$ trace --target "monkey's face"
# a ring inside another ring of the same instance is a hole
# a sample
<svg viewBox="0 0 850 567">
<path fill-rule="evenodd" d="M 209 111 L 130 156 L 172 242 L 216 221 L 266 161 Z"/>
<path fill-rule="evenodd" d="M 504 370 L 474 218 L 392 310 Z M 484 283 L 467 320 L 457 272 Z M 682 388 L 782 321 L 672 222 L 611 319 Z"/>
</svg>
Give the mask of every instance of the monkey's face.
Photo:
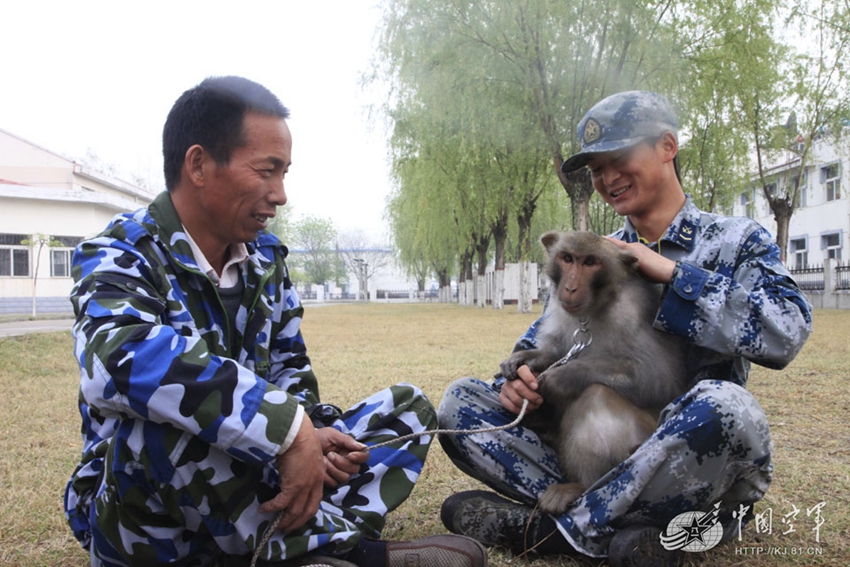
<svg viewBox="0 0 850 567">
<path fill-rule="evenodd" d="M 556 282 L 557 298 L 564 311 L 575 317 L 582 317 L 592 313 L 599 315 L 616 294 L 618 286 L 613 284 L 628 277 L 629 266 L 634 265 L 634 257 L 621 251 L 612 243 L 606 239 L 590 232 L 573 232 L 567 233 L 551 232 L 543 235 L 541 241 L 550 256 L 545 270 L 552 282 Z"/>
<path fill-rule="evenodd" d="M 575 316 L 579 316 L 588 311 L 600 286 L 600 275 L 604 270 L 603 260 L 597 254 L 580 254 L 568 251 L 559 251 L 556 255 L 555 259 L 561 271 L 561 276 L 558 288 L 558 298 L 565 311 Z"/>
</svg>

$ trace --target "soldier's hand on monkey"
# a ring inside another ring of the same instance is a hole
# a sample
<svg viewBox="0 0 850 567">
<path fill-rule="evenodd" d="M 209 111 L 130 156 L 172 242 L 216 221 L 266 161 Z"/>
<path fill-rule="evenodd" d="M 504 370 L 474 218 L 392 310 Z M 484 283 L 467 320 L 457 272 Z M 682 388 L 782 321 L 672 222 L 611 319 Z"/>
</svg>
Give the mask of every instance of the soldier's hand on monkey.
<svg viewBox="0 0 850 567">
<path fill-rule="evenodd" d="M 637 258 L 636 269 L 648 282 L 667 284 L 672 280 L 676 262 L 662 256 L 648 247 L 638 242 L 633 243 L 629 243 L 613 238 L 607 237 L 608 240 L 612 242 L 621 250 L 626 251 Z"/>
</svg>

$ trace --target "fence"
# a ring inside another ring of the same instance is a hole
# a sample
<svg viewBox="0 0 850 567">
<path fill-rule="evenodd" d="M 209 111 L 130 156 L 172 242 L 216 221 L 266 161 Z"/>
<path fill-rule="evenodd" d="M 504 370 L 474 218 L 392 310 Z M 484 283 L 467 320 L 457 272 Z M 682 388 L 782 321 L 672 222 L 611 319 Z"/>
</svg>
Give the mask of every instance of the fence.
<svg viewBox="0 0 850 567">
<path fill-rule="evenodd" d="M 356 293 L 343 292 L 339 293 L 326 292 L 323 290 L 309 289 L 307 290 L 299 290 L 299 296 L 302 301 L 306 300 L 313 301 L 355 301 L 359 299 Z"/>
<path fill-rule="evenodd" d="M 801 289 L 805 292 L 813 307 L 821 309 L 850 309 L 850 264 L 837 263 L 832 260 L 827 260 L 824 265 L 790 269 L 790 272 Z M 407 289 L 378 289 L 370 291 L 370 299 L 381 301 L 437 301 L 439 297 L 439 290 L 420 291 Z M 345 293 L 318 293 L 315 291 L 301 291 L 301 300 L 336 301 L 353 301 L 358 300 L 357 294 Z M 487 283 L 488 301 L 490 288 L 494 285 L 488 279 Z M 506 303 L 510 301 L 512 294 L 506 292 Z M 457 289 L 453 289 L 453 300 L 457 300 Z M 532 281 L 536 283 L 536 272 Z M 512 283 L 514 277 L 507 280 Z M 492 273 L 486 274 L 492 278 Z"/>
<path fill-rule="evenodd" d="M 824 274 L 824 266 L 818 266 L 798 268 L 790 270 L 795 280 L 800 288 L 805 291 L 822 291 L 825 289 Z"/>
<path fill-rule="evenodd" d="M 65 314 L 71 317 L 73 316 L 73 308 L 68 296 L 61 296 L 57 297 L 36 297 L 36 314 Z M 25 315 L 29 316 L 32 312 L 32 301 L 31 297 L 0 297 L 0 316 L 5 315 L 16 316 Z"/>
<path fill-rule="evenodd" d="M 385 299 L 406 299 L 422 301 L 429 301 L 436 300 L 439 295 L 439 291 L 435 289 L 431 290 L 422 291 L 405 289 L 401 290 L 394 290 L 378 289 L 376 292 L 376 297 L 378 300 Z"/>
<path fill-rule="evenodd" d="M 844 265 L 838 264 L 835 269 L 835 283 L 834 290 L 850 290 L 850 264 Z"/>
<path fill-rule="evenodd" d="M 828 259 L 823 266 L 797 268 L 789 270 L 799 286 L 806 294 L 814 308 L 827 309 L 850 309 L 850 280 L 850 264 L 843 265 Z"/>
</svg>

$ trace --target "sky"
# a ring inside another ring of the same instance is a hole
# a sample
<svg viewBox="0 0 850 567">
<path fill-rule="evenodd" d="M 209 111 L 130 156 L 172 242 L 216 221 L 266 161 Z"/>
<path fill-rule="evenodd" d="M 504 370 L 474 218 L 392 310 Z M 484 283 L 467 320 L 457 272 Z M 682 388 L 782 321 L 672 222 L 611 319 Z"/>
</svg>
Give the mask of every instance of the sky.
<svg viewBox="0 0 850 567">
<path fill-rule="evenodd" d="M 169 109 L 182 92 L 211 75 L 240 75 L 267 86 L 292 111 L 288 123 L 293 136 L 292 165 L 284 183 L 293 215 L 330 218 L 340 231 L 362 229 L 376 242 L 387 240 L 383 217 L 385 200 L 391 188 L 384 124 L 368 120 L 367 106 L 381 101 L 380 89 L 364 90 L 360 85 L 362 73 L 369 71 L 380 14 L 377 0 L 327 0 L 321 3 L 300 0 L 182 1 L 147 0 L 143 2 L 26 0 L 0 4 L 0 128 L 64 156 L 81 161 L 90 151 L 103 162 L 114 166 L 124 181 L 140 175 L 157 188 L 162 188 L 161 130 Z"/>
</svg>

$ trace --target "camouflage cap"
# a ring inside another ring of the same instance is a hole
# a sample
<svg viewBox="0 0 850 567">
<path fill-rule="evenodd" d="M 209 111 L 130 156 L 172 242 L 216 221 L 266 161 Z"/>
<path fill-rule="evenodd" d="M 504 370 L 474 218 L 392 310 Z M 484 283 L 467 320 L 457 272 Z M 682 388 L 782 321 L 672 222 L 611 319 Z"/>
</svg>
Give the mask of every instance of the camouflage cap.
<svg viewBox="0 0 850 567">
<path fill-rule="evenodd" d="M 561 168 L 563 172 L 568 173 L 585 166 L 594 154 L 620 150 L 633 146 L 646 139 L 659 136 L 668 131 L 677 134 L 677 119 L 667 99 L 660 94 L 643 91 L 627 91 L 606 97 L 590 109 L 579 123 L 577 131 L 582 150 L 565 161 Z"/>
</svg>

